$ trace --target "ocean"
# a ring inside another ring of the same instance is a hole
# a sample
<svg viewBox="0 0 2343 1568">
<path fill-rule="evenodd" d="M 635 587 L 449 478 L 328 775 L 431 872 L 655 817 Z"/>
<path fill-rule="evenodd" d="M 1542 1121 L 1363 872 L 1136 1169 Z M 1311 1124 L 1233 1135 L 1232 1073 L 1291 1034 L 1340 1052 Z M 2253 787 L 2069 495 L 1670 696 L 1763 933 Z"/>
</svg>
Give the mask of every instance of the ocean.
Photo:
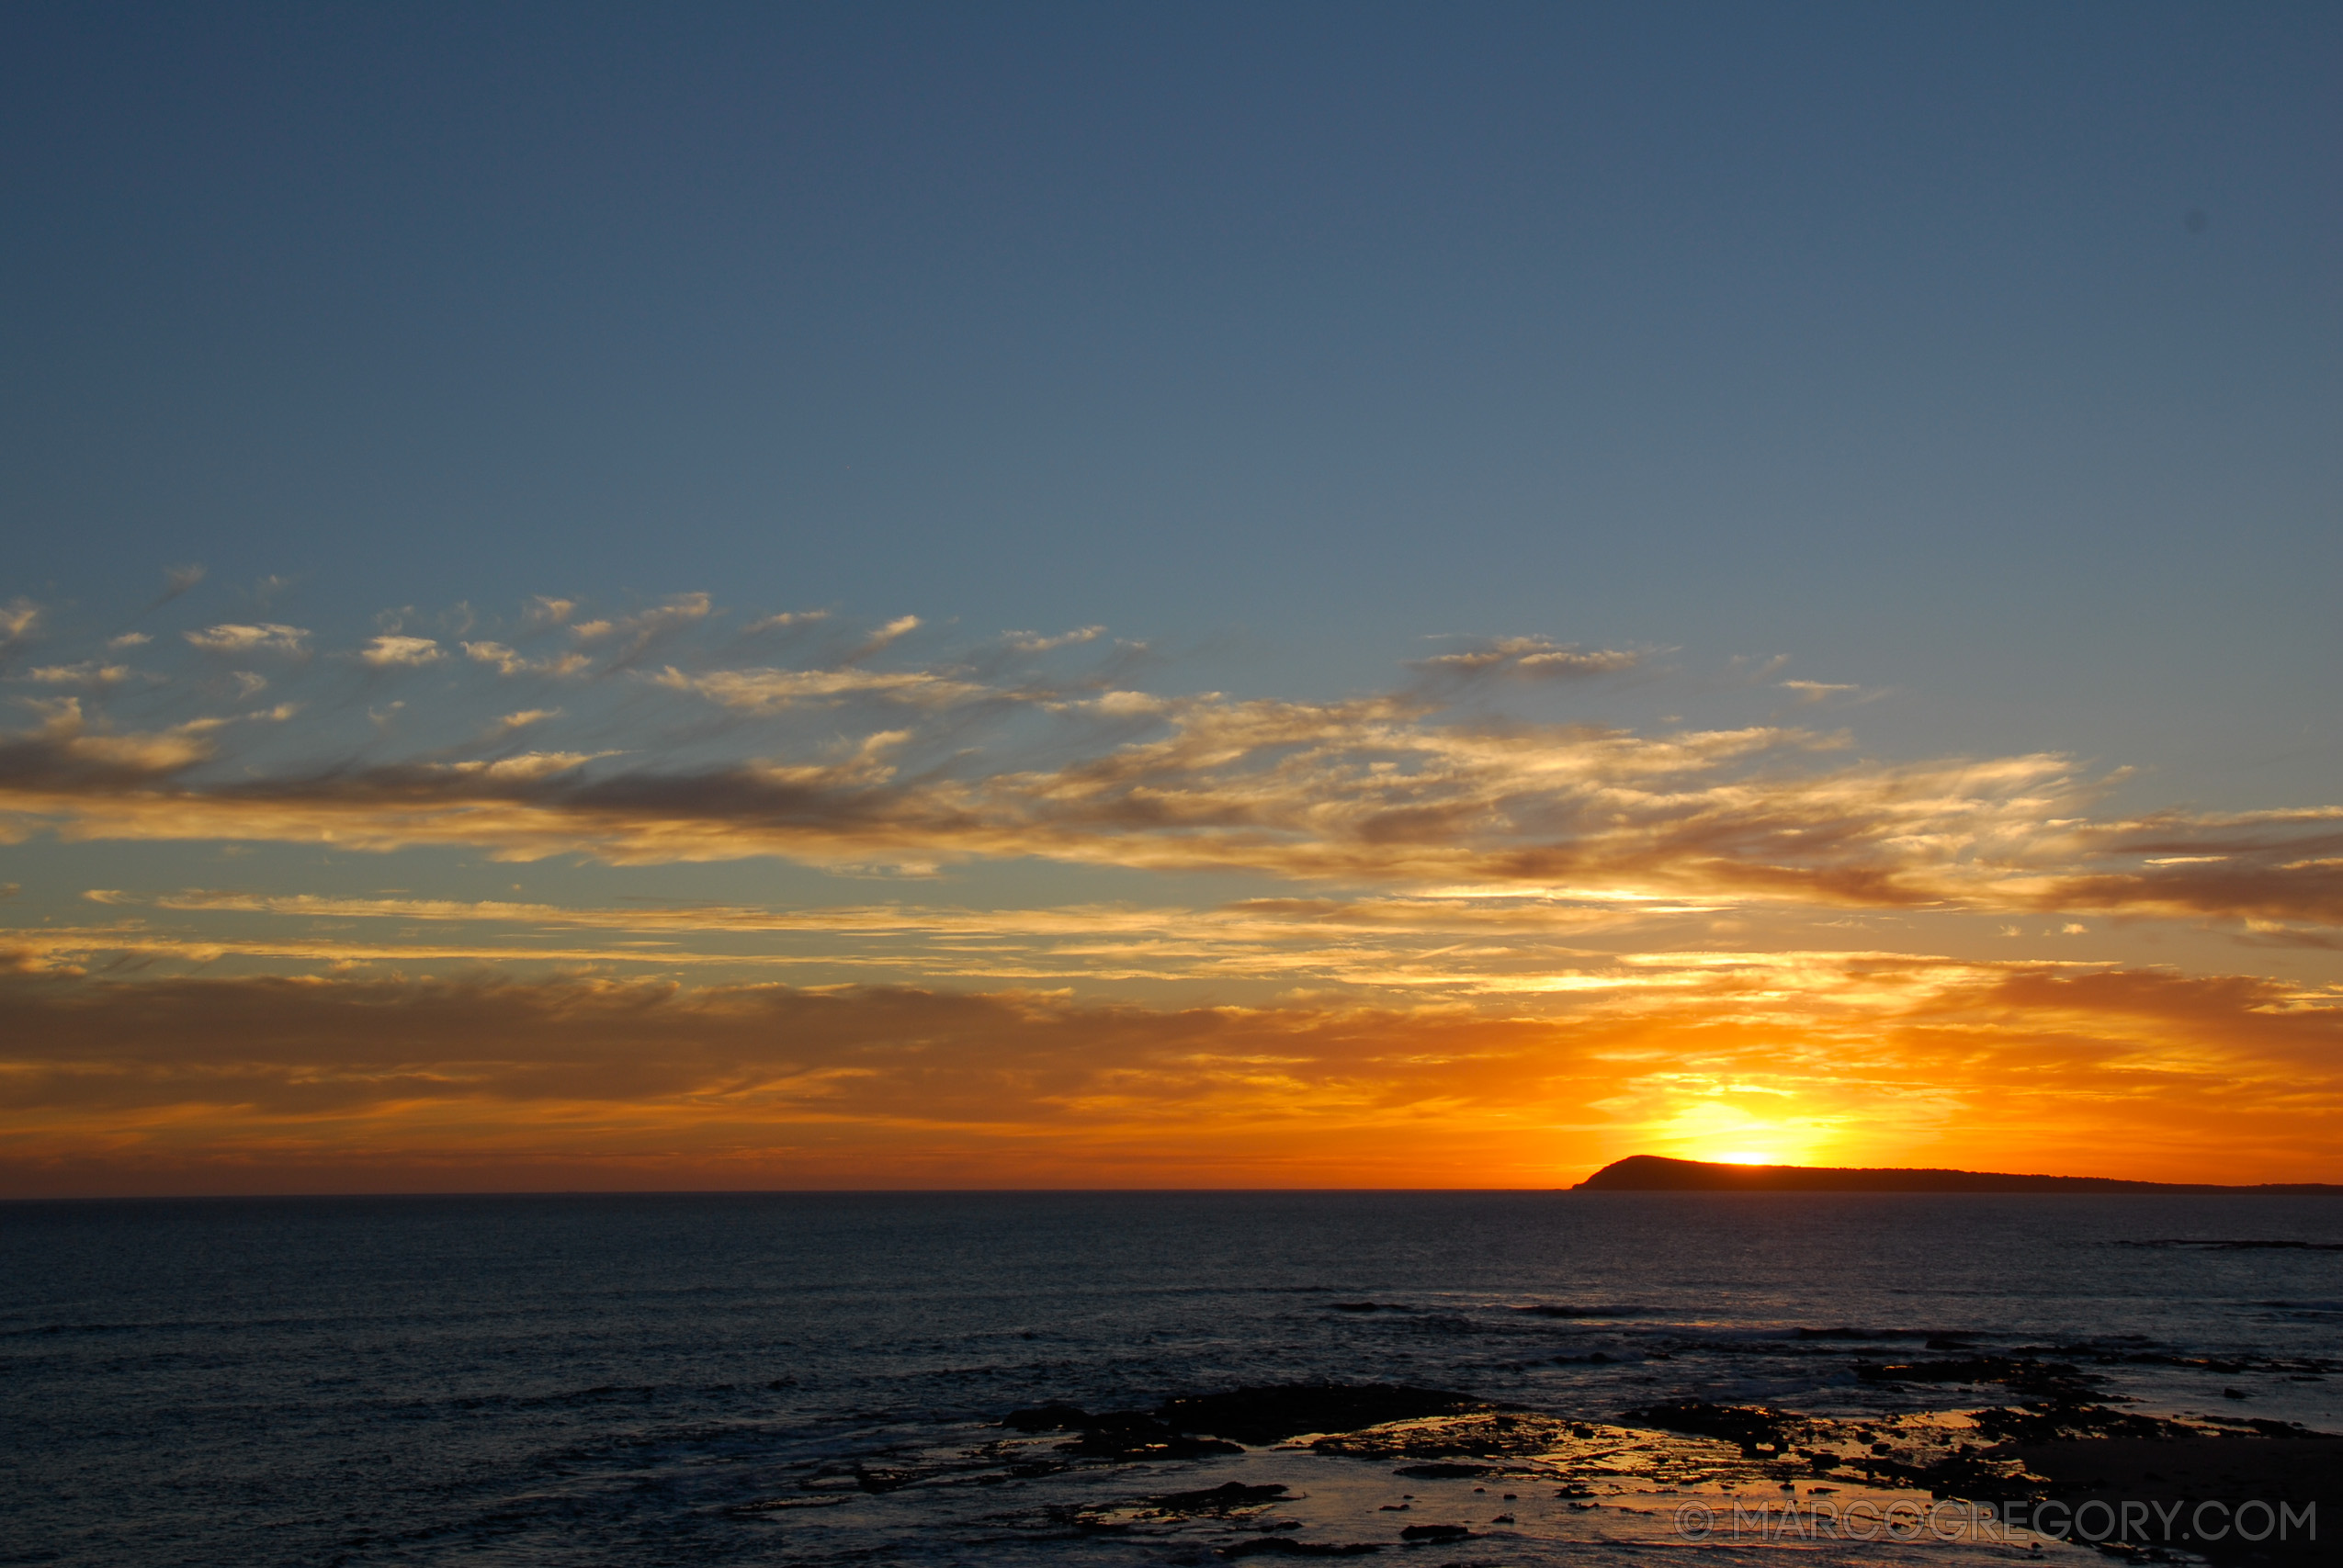
<svg viewBox="0 0 2343 1568">
<path fill-rule="evenodd" d="M 1235 1555 L 1380 1549 L 1407 1562 L 1609 1563 L 1690 1547 L 1669 1509 L 1687 1496 L 1749 1495 L 1726 1469 L 1656 1472 L 1626 1438 L 1625 1413 L 1689 1400 L 1796 1412 L 1871 1433 L 2013 1397 L 1975 1382 L 1882 1380 L 1882 1363 L 2008 1359 L 2066 1366 L 2104 1406 L 2146 1416 L 2343 1430 L 2343 1201 L 2318 1198 L 1680 1194 L 1536 1192 L 596 1195 L 17 1202 L 0 1206 L 0 1562 L 101 1564 L 1217 1563 Z M 1603 1486 L 1567 1485 L 1531 1460 L 1398 1466 L 1393 1456 L 1262 1442 L 1231 1452 L 1081 1453 L 1079 1426 L 1002 1418 L 1041 1405 L 1147 1412 L 1171 1397 L 1281 1384 L 1395 1384 L 1474 1395 L 1607 1443 Z M 1705 1562 L 1803 1551 L 1802 1562 L 2010 1557 L 2013 1545 L 1708 1542 Z"/>
</svg>

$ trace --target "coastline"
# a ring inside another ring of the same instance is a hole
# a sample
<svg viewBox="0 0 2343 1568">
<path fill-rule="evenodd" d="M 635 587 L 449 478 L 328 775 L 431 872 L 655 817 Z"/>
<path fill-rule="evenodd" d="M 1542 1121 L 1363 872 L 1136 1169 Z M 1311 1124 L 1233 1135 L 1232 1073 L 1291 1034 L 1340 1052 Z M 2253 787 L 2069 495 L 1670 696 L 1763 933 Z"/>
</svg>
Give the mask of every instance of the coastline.
<svg viewBox="0 0 2343 1568">
<path fill-rule="evenodd" d="M 1839 1168 L 1722 1163 L 1640 1155 L 1616 1160 L 1568 1190 L 1575 1191 L 1637 1191 L 2004 1194 L 2032 1193 L 2189 1195 L 2343 1196 L 2343 1183 L 2270 1183 L 2246 1185 L 2155 1182 L 2109 1178 L 1984 1172 L 1931 1168 Z"/>
<path fill-rule="evenodd" d="M 2182 1551 L 2222 1567 L 2328 1561 L 2343 1510 L 2343 1438 L 2278 1423 L 2144 1416 L 2073 1398 L 2075 1384 L 2037 1365 L 2003 1371 L 2036 1398 L 1856 1419 L 1684 1399 L 1623 1412 L 1615 1422 L 1578 1420 L 1447 1391 L 1387 1384 L 1273 1384 L 1168 1398 L 1151 1409 L 1092 1413 L 1061 1402 L 1012 1412 L 977 1443 L 814 1466 L 792 1489 L 740 1506 L 737 1516 L 885 1533 L 890 1497 L 974 1490 L 995 1505 L 983 1517 L 1018 1538 L 1186 1546 L 1212 1559 L 1364 1556 L 1432 1543 L 1503 1554 L 1487 1561 L 1580 1560 L 1589 1547 L 1836 1547 L 1871 1562 L 1870 1548 L 1931 1547 L 1942 1562 L 2105 1553 L 2137 1561 Z"/>
</svg>

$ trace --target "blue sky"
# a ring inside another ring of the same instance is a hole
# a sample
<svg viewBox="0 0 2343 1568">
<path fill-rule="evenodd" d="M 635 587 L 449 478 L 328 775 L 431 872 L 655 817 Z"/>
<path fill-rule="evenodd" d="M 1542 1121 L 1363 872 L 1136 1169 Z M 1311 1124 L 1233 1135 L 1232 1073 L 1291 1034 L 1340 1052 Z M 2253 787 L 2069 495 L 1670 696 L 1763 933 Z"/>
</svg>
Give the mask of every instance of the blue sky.
<svg viewBox="0 0 2343 1568">
<path fill-rule="evenodd" d="M 6 725 L 113 767 L 132 737 L 180 736 L 205 790 L 444 761 L 511 714 L 584 770 L 686 768 L 871 743 L 948 772 L 973 747 L 1038 767 L 1142 732 L 1054 733 L 1039 716 L 895 725 L 911 681 L 1027 688 L 1323 703 L 1437 688 L 1450 724 L 1610 725 L 1640 736 L 1796 727 L 1874 770 L 2058 753 L 2089 787 L 2041 807 L 2105 817 L 2324 809 L 2338 798 L 2343 365 L 2343 16 L 2320 6 L 29 6 L 0 16 L 0 506 L 9 521 L 0 601 L 28 612 Z M 588 832 L 512 884 L 508 841 L 411 840 L 323 865 L 317 822 L 161 834 L 40 795 L 0 863 L 24 919 L 68 919 L 91 892 L 220 888 L 222 844 L 270 895 L 832 901 L 864 897 L 843 849 L 668 861 Z M 961 903 L 1000 908 L 1158 897 L 1197 908 L 1330 874 L 1217 852 L 1206 864 L 973 839 L 963 862 L 930 823 L 887 852 L 948 868 Z M 2331 986 L 2333 947 L 2299 900 L 2106 915 L 2101 955 Z M 2047 839 L 1975 896 L 1943 860 L 1932 952 L 1991 948 L 2014 898 L 2039 920 Z M 1820 942 L 1846 893 L 1749 918 L 1778 945 Z M 2315 837 L 2239 847 L 2295 876 L 2326 852 Z M 827 672 L 818 715 L 773 694 L 782 669 Z M 825 613 L 771 646 L 723 640 L 778 612 Z M 1163 964 L 1115 983 L 1166 996 L 1197 977 Z M 592 654 L 595 695 L 564 694 L 554 661 Z M 1427 873 L 1345 860 L 1353 887 Z M 1343 748 L 1390 739 L 1354 713 Z M 218 627 L 300 631 L 234 646 Z"/>
<path fill-rule="evenodd" d="M 1925 692 L 1957 733 L 2016 722 L 2054 743 L 2188 768 L 2205 790 L 2270 787 L 2164 736 L 2173 705 L 2222 729 L 2242 705 L 2276 732 L 2318 695 L 2337 565 L 2338 23 L 2321 7 L 703 7 L 677 17 L 610 7 L 16 8 L 7 54 L 9 466 L 19 583 L 110 598 L 122 571 L 201 558 L 225 581 L 284 575 L 323 607 L 707 590 L 1004 626 L 1098 621 L 1150 639 L 1239 638 L 1242 662 L 1339 691 L 1426 632 L 1524 632 L 1794 656 L 1816 675 Z"/>
</svg>

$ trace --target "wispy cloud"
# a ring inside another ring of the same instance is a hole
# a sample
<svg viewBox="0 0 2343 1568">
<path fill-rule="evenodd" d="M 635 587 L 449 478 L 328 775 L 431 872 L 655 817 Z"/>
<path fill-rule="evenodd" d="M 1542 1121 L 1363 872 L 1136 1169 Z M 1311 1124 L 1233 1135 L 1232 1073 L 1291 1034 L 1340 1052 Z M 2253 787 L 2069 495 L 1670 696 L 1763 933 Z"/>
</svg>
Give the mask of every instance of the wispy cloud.
<svg viewBox="0 0 2343 1568">
<path fill-rule="evenodd" d="M 905 615 L 889 621 L 870 633 L 848 657 L 852 660 L 867 659 L 885 649 L 922 625 L 922 619 L 914 615 Z"/>
<path fill-rule="evenodd" d="M 1093 625 L 1054 636 L 1046 636 L 1027 631 L 1014 631 L 1004 634 L 1004 642 L 1019 652 L 1036 654 L 1092 642 L 1105 633 L 1105 626 Z"/>
<path fill-rule="evenodd" d="M 659 605 L 626 615 L 573 622 L 569 628 L 582 644 L 610 645 L 613 662 L 625 662 L 635 658 L 657 641 L 688 628 L 710 615 L 714 609 L 710 595 L 702 592 L 673 596 Z"/>
<path fill-rule="evenodd" d="M 428 637 L 387 634 L 375 637 L 357 655 L 360 661 L 375 668 L 415 667 L 438 662 L 445 655 L 436 640 Z"/>
<path fill-rule="evenodd" d="M 1415 661 L 1412 667 L 1428 675 L 1454 681 L 1506 676 L 1538 679 L 1578 678 L 1620 671 L 1637 667 L 1644 656 L 1633 650 L 1581 649 L 1576 645 L 1558 645 L 1541 636 L 1473 640 L 1459 650 Z"/>
<path fill-rule="evenodd" d="M 1863 689 L 1854 684 L 1824 682 L 1803 680 L 1791 680 L 1778 682 L 1781 688 L 1794 694 L 1801 702 L 1814 704 L 1859 693 Z"/>
<path fill-rule="evenodd" d="M 1500 717 L 1485 689 L 1465 701 L 1449 685 L 1542 670 L 1626 669 L 1637 656 L 1507 637 L 1417 664 L 1418 682 L 1401 692 L 1317 703 L 1145 692 L 1083 677 L 1053 685 L 1014 667 L 1019 656 L 1076 646 L 1064 637 L 905 669 L 867 660 L 917 625 L 900 616 L 809 666 L 730 664 L 707 595 L 686 595 L 637 614 L 572 626 L 588 648 L 534 656 L 499 640 L 463 641 L 464 664 L 398 713 L 414 750 L 334 728 L 347 705 L 326 701 L 262 749 L 221 728 L 250 715 L 206 710 L 222 677 L 153 686 L 137 725 L 108 720 L 107 682 L 90 678 L 81 703 L 0 738 L 0 810 L 17 835 L 327 843 L 367 852 L 448 844 L 514 861 L 572 853 L 632 863 L 778 856 L 833 867 L 1029 859 L 1153 871 L 1230 870 L 1395 895 L 1462 885 L 1600 897 L 1620 909 L 1649 902 L 2112 914 L 2163 919 L 2343 925 L 2343 807 L 2221 818 L 2180 814 L 2102 821 L 2097 812 L 2111 782 L 2055 754 L 1881 761 L 1849 756 L 1844 738 L 1783 724 L 1636 731 Z M 186 636 L 200 654 L 303 653 L 312 634 L 290 626 L 224 624 Z M 595 673 L 571 702 L 511 710 L 490 677 Z M 390 632 L 359 644 L 357 659 L 386 669 L 448 661 L 436 639 Z M 608 661 L 662 638 L 671 643 L 655 673 Z M 525 721 L 538 745 L 524 758 L 492 754 Z M 319 669 L 286 672 L 294 705 Z M 153 703 L 186 703 L 175 721 L 155 722 Z M 641 703 L 646 687 L 690 702 Z M 49 669 L 103 672 L 95 659 Z"/>
<path fill-rule="evenodd" d="M 165 570 L 164 590 L 149 607 L 157 608 L 187 593 L 204 581 L 207 575 L 207 569 L 199 563 L 187 563 Z"/>
<path fill-rule="evenodd" d="M 208 652 L 238 654 L 270 653 L 296 656 L 306 653 L 311 631 L 289 626 L 269 623 L 249 625 L 229 623 L 183 634 L 189 645 Z"/>
<path fill-rule="evenodd" d="M 933 705 L 961 702 L 988 694 L 982 685 L 926 671 L 879 671 L 853 667 L 824 670 L 753 669 L 717 671 L 691 676 L 671 666 L 651 679 L 673 690 L 696 693 L 723 705 L 749 712 L 772 712 L 803 704 L 862 694 L 906 703 Z"/>
<path fill-rule="evenodd" d="M 460 644 L 469 660 L 492 667 L 503 676 L 540 675 L 572 678 L 586 673 L 593 662 L 585 654 L 571 652 L 531 659 L 502 643 L 492 641 L 467 641 Z"/>
<path fill-rule="evenodd" d="M 0 606 L 0 654 L 4 654 L 15 647 L 32 638 L 39 627 L 43 616 L 42 607 L 29 600 L 20 597 Z"/>
<path fill-rule="evenodd" d="M 512 712 L 502 716 L 495 721 L 495 731 L 500 735 L 507 735 L 521 728 L 560 717 L 562 710 L 555 708 L 532 708 Z"/>
<path fill-rule="evenodd" d="M 94 659 L 69 665 L 34 667 L 26 672 L 24 679 L 41 684 L 104 687 L 118 684 L 130 679 L 133 672 L 128 665 L 104 663 Z"/>
</svg>

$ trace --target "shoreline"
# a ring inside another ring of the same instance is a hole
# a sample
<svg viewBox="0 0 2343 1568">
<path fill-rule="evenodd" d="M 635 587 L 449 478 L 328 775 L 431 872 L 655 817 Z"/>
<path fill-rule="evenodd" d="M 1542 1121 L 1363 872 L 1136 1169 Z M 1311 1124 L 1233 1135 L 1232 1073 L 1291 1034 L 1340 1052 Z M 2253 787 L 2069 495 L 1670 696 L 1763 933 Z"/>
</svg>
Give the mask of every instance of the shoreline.
<svg viewBox="0 0 2343 1568">
<path fill-rule="evenodd" d="M 2343 1197 L 2343 1183 L 2269 1183 L 2240 1185 L 2155 1182 L 2110 1178 L 1982 1172 L 1934 1168 L 1837 1168 L 1706 1162 L 1639 1155 L 1614 1161 L 1571 1188 L 1571 1191 L 1682 1192 L 2016 1194 L 2313 1196 Z"/>
<path fill-rule="evenodd" d="M 893 1496 L 923 1493 L 983 1496 L 995 1506 L 979 1517 L 1019 1538 L 1192 1547 L 1190 1561 L 1365 1555 L 1435 1543 L 1476 1553 L 1464 1563 L 1581 1561 L 1589 1547 L 1721 1546 L 1780 1550 L 1832 1546 L 1851 1562 L 1878 1562 L 1871 1548 L 1935 1549 L 1943 1563 L 2088 1552 L 2077 1562 L 2188 1551 L 2218 1567 L 2326 1562 L 2343 1528 L 2343 1437 L 2271 1421 L 2145 1416 L 2084 1400 L 2048 1371 L 2023 1401 L 1851 1418 L 1685 1399 L 1624 1411 L 1613 1421 L 1575 1419 L 1446 1391 L 1386 1384 L 1273 1384 L 1170 1398 L 1151 1409 L 1095 1412 L 1058 1402 L 1011 1412 L 976 1443 L 826 1462 L 783 1493 L 738 1506 L 735 1516 L 883 1531 Z"/>
</svg>

